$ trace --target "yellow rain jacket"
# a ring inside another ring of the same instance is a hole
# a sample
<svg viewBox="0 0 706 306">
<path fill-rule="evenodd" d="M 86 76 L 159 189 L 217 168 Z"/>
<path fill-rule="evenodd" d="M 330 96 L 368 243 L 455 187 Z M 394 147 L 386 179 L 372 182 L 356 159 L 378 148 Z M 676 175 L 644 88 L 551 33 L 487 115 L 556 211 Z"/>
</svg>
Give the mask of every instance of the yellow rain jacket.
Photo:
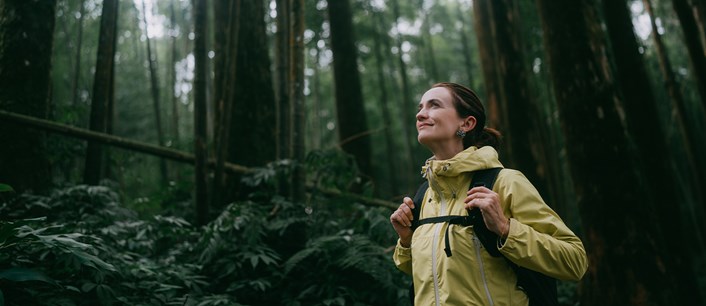
<svg viewBox="0 0 706 306">
<path fill-rule="evenodd" d="M 472 226 L 451 225 L 447 223 L 424 224 L 415 229 L 410 248 L 403 248 L 398 241 L 393 258 L 398 268 L 413 277 L 415 293 L 415 305 L 480 305 L 485 306 L 528 305 L 528 299 L 525 293 L 517 287 L 515 273 L 502 257 L 491 257 L 474 233 Z M 499 251 L 511 261 L 519 265 L 562 280 L 579 280 L 587 269 L 587 257 L 581 240 L 567 227 L 556 213 L 544 202 L 535 188 L 520 171 L 503 169 L 498 175 L 493 189 L 499 196 L 503 212 L 510 220 L 510 228 L 508 236 L 504 243 L 498 242 Z M 503 166 L 498 159 L 497 151 L 488 145 L 479 149 L 472 146 L 448 160 L 428 160 L 422 170 L 430 184 L 421 204 L 420 219 L 448 215 L 467 215 L 463 202 L 470 184 L 472 171 Z M 444 251 L 444 236 L 447 226 L 451 226 L 448 232 L 452 255 L 448 258 Z"/>
</svg>

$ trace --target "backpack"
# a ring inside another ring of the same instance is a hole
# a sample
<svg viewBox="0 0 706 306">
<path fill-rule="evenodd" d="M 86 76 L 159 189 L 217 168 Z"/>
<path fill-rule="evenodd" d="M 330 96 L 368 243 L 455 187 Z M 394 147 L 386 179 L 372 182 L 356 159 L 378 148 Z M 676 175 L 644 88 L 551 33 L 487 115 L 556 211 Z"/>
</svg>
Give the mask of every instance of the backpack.
<svg viewBox="0 0 706 306">
<path fill-rule="evenodd" d="M 420 211 L 422 202 L 428 186 L 428 181 L 424 181 L 418 189 L 413 199 L 415 207 L 412 211 L 414 217 L 412 223 L 412 231 L 422 224 L 441 223 L 446 222 L 466 226 L 473 225 L 476 234 L 487 252 L 494 257 L 499 257 L 503 256 L 497 248 L 497 242 L 498 236 L 486 227 L 479 209 L 468 210 L 468 216 L 444 216 L 420 219 Z M 529 306 L 558 306 L 556 279 L 518 265 L 503 257 L 517 275 L 517 286 L 525 292 L 529 300 Z M 490 168 L 476 171 L 475 170 L 469 190 L 480 185 L 492 190 L 494 184 L 498 174 L 503 168 Z M 447 257 L 452 256 L 448 236 L 448 225 L 445 234 L 445 250 Z M 410 297 L 414 306 L 414 290 L 412 285 L 410 292 Z"/>
</svg>

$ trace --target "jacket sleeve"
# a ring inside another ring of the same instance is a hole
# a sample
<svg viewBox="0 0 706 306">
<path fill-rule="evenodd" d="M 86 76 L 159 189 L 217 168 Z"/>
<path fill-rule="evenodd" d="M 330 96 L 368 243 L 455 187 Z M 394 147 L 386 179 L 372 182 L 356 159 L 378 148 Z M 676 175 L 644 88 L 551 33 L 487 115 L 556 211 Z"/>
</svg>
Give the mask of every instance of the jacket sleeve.
<svg viewBox="0 0 706 306">
<path fill-rule="evenodd" d="M 498 247 L 503 255 L 516 264 L 562 280 L 580 280 L 586 271 L 588 266 L 587 256 L 581 240 L 568 228 L 557 214 L 544 202 L 536 189 L 520 171 L 507 169 L 498 178 L 496 184 L 498 193 L 505 212 L 510 219 L 510 229 L 507 239 Z"/>
<path fill-rule="evenodd" d="M 406 273 L 407 274 L 412 275 L 412 263 L 411 248 L 406 248 L 401 246 L 399 239 L 398 239 L 394 254 L 393 255 L 393 259 L 398 269 Z"/>
</svg>

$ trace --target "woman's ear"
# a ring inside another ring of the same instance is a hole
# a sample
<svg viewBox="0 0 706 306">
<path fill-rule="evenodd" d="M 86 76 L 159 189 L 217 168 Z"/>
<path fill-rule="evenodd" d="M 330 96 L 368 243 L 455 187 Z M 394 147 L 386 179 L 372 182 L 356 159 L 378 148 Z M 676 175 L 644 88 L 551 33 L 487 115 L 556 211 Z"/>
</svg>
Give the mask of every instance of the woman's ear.
<svg viewBox="0 0 706 306">
<path fill-rule="evenodd" d="M 474 129 L 477 123 L 477 121 L 475 117 L 473 116 L 469 116 L 465 118 L 464 118 L 462 123 L 461 128 L 462 129 L 467 133 Z"/>
</svg>

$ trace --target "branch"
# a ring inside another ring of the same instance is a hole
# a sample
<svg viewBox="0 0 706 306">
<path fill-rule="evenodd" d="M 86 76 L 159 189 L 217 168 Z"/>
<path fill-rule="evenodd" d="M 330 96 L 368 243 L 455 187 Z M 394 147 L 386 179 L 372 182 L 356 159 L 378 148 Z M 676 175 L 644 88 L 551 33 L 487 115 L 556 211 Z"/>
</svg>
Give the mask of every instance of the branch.
<svg viewBox="0 0 706 306">
<path fill-rule="evenodd" d="M 2 121 L 30 127 L 49 132 L 56 133 L 89 141 L 94 141 L 103 144 L 161 157 L 179 162 L 191 164 L 195 164 L 195 158 L 193 154 L 181 151 L 132 140 L 112 135 L 92 131 L 37 118 L 0 110 L 0 118 Z M 392 209 L 396 209 L 398 205 L 392 202 L 339 191 L 331 189 L 317 188 L 313 186 L 307 186 L 308 192 L 319 192 L 325 195 L 350 198 L 355 200 L 366 206 L 383 207 Z M 231 173 L 246 174 L 253 172 L 255 169 L 226 162 L 224 165 L 225 170 Z M 209 160 L 209 167 L 215 167 L 215 160 Z"/>
</svg>

